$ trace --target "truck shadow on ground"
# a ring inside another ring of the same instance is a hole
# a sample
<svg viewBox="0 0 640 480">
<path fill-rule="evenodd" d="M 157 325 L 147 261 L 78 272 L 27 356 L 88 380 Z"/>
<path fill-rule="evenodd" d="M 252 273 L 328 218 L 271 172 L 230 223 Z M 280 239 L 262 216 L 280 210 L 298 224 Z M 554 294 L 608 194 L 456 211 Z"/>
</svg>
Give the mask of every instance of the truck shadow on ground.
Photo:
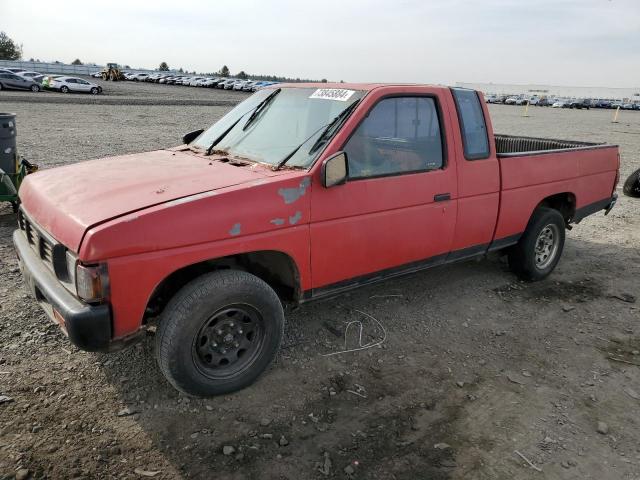
<svg viewBox="0 0 640 480">
<path fill-rule="evenodd" d="M 277 478 L 306 479 L 357 475 L 362 478 L 435 479 L 459 478 L 478 474 L 480 479 L 497 474 L 490 465 L 493 457 L 512 456 L 512 451 L 500 452 L 502 438 L 473 421 L 480 389 L 484 392 L 483 405 L 501 401 L 505 392 L 485 383 L 507 369 L 516 371 L 533 367 L 552 372 L 555 361 L 546 350 L 528 341 L 531 336 L 561 335 L 562 330 L 572 326 L 561 317 L 577 307 L 595 311 L 619 312 L 629 306 L 611 295 L 633 290 L 640 267 L 640 253 L 634 249 L 570 239 L 557 272 L 544 281 L 532 284 L 520 283 L 497 258 L 446 266 L 365 288 L 341 297 L 301 308 L 289 315 L 285 342 L 275 364 L 256 384 L 236 394 L 209 399 L 190 398 L 174 391 L 160 375 L 154 363 L 152 339 L 115 355 L 94 355 L 105 375 L 131 413 L 130 419 L 140 426 L 150 444 L 157 449 L 187 478 L 210 478 L 212 472 L 221 479 Z M 374 316 L 384 324 L 389 337 L 383 346 L 345 355 L 323 356 L 344 346 L 345 322 L 358 318 L 358 308 Z M 510 458 L 504 469 L 518 467 L 518 461 Z M 592 355 L 603 355 L 594 348 Z"/>
</svg>

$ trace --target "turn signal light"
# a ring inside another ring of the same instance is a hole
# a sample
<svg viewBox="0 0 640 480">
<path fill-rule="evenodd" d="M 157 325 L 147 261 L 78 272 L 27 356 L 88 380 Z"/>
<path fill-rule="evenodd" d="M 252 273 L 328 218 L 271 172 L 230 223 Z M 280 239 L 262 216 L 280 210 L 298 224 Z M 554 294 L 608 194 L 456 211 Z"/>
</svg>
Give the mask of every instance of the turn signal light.
<svg viewBox="0 0 640 480">
<path fill-rule="evenodd" d="M 76 269 L 76 287 L 77 295 L 86 302 L 94 303 L 103 301 L 108 297 L 109 289 L 108 273 L 106 264 L 102 264 L 90 266 L 86 266 L 78 263 Z"/>
</svg>

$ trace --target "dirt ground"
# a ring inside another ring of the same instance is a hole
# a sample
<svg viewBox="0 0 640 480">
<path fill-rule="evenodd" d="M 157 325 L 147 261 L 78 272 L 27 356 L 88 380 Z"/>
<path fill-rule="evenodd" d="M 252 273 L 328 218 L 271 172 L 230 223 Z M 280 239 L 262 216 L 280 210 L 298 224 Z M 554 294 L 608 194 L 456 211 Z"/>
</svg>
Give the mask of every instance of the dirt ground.
<svg viewBox="0 0 640 480">
<path fill-rule="evenodd" d="M 299 480 L 333 478 L 430 480 L 451 479 L 640 479 L 640 259 L 640 201 L 623 197 L 608 217 L 599 212 L 568 232 L 564 255 L 555 272 L 545 281 L 531 284 L 518 282 L 499 257 L 446 266 L 363 289 L 336 299 L 310 305 L 287 314 L 286 340 L 276 362 L 255 385 L 231 396 L 199 400 L 176 393 L 162 378 L 155 364 L 151 338 L 133 348 L 114 354 L 85 353 L 73 348 L 24 290 L 10 237 L 17 221 L 8 206 L 0 207 L 0 478 L 19 478 L 294 479 Z M 109 85 L 105 97 L 122 99 L 120 104 L 79 104 L 72 95 L 65 104 L 24 101 L 25 94 L 0 94 L 0 110 L 18 113 L 19 147 L 26 158 L 47 167 L 108 155 L 160 148 L 177 144 L 182 134 L 213 123 L 230 106 L 138 104 L 135 95 L 160 102 L 174 93 L 205 101 L 237 101 L 244 96 L 202 89 L 124 84 Z M 620 123 L 611 123 L 612 111 L 579 111 L 532 107 L 524 118 L 520 107 L 490 106 L 496 132 L 617 143 L 621 146 L 623 178 L 640 165 L 640 112 L 620 112 Z M 358 320 L 367 342 L 382 339 L 383 331 L 367 314 L 382 324 L 387 336 L 381 346 L 355 352 L 326 356 L 357 343 Z"/>
</svg>

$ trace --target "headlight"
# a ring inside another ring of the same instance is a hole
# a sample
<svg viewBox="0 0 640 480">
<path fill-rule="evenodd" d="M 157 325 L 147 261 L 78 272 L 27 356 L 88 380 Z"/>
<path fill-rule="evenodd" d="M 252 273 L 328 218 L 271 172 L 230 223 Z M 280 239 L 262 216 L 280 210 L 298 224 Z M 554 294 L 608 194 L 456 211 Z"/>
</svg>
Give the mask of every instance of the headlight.
<svg viewBox="0 0 640 480">
<path fill-rule="evenodd" d="M 86 302 L 100 302 L 107 298 L 109 293 L 109 285 L 107 268 L 106 264 L 101 264 L 88 266 L 78 263 L 76 267 L 76 287 L 77 295 Z"/>
</svg>

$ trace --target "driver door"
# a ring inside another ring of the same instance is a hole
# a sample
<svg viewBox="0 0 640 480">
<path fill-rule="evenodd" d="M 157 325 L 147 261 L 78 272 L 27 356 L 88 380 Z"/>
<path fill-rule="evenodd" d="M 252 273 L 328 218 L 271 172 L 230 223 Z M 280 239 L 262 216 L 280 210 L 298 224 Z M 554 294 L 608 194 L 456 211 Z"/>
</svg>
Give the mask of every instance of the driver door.
<svg viewBox="0 0 640 480">
<path fill-rule="evenodd" d="M 312 189 L 311 252 L 313 296 L 319 296 L 341 288 L 444 261 L 452 243 L 456 217 L 456 185 L 455 166 L 447 163 L 445 144 L 453 142 L 444 131 L 442 107 L 437 96 L 426 94 L 423 87 L 413 95 L 410 87 L 407 95 L 384 97 L 369 101 L 370 107 L 366 116 L 354 129 L 342 147 L 347 155 L 349 175 L 346 183 L 329 188 L 320 187 Z"/>
</svg>

